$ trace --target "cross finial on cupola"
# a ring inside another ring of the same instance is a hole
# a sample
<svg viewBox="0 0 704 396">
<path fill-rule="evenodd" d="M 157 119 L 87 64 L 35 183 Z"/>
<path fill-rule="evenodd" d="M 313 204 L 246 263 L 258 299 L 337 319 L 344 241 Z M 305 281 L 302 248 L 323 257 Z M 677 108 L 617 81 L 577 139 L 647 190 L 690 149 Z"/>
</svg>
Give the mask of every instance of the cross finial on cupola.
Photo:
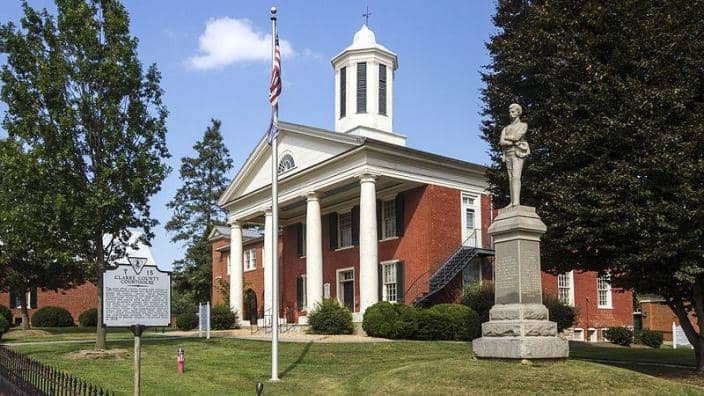
<svg viewBox="0 0 704 396">
<path fill-rule="evenodd" d="M 365 25 L 369 26 L 368 25 L 368 22 L 369 16 L 373 15 L 372 14 L 369 10 L 368 6 L 367 5 L 365 13 L 362 14 L 362 15 L 365 19 Z"/>
</svg>

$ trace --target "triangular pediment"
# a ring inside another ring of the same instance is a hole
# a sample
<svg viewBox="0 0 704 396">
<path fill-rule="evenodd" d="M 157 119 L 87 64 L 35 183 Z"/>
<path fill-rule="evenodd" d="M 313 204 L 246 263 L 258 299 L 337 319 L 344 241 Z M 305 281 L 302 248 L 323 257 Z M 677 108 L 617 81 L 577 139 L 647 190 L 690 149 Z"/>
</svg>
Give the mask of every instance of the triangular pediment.
<svg viewBox="0 0 704 396">
<path fill-rule="evenodd" d="M 278 142 L 279 164 L 284 157 L 291 161 L 279 175 L 279 180 L 289 177 L 303 170 L 327 160 L 364 143 L 365 139 L 362 137 L 345 135 L 340 133 L 294 124 L 279 122 L 279 129 Z M 219 206 L 225 206 L 226 203 L 271 184 L 271 148 L 263 136 L 241 168 L 226 191 L 220 198 L 218 202 Z"/>
</svg>

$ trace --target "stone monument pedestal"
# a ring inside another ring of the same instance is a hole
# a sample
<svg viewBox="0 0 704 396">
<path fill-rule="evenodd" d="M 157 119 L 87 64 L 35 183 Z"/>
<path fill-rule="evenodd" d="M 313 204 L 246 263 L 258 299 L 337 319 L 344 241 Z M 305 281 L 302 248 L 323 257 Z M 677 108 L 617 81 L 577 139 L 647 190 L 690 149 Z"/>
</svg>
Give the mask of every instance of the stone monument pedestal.
<svg viewBox="0 0 704 396">
<path fill-rule="evenodd" d="M 540 266 L 540 237 L 547 229 L 533 207 L 518 205 L 500 209 L 499 214 L 489 229 L 489 234 L 494 237 L 495 251 L 495 304 L 490 311 L 490 320 L 482 325 L 482 337 L 473 341 L 473 349 L 476 356 L 480 358 L 511 359 L 563 359 L 568 357 L 569 352 L 568 341 L 557 337 L 557 323 L 549 321 L 548 310 L 542 303 L 541 271 Z"/>
</svg>

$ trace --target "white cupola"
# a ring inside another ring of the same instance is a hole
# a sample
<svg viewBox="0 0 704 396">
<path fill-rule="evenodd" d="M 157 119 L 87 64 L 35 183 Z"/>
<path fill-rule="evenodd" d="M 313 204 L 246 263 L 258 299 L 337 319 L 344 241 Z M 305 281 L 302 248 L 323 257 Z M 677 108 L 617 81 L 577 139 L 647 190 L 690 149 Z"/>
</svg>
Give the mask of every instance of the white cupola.
<svg viewBox="0 0 704 396">
<path fill-rule="evenodd" d="M 331 60 L 335 75 L 335 131 L 348 134 L 369 137 L 374 139 L 405 146 L 407 137 L 393 132 L 393 95 L 394 73 L 398 66 L 396 54 L 376 42 L 375 34 L 364 24 L 354 36 L 352 44 Z"/>
</svg>

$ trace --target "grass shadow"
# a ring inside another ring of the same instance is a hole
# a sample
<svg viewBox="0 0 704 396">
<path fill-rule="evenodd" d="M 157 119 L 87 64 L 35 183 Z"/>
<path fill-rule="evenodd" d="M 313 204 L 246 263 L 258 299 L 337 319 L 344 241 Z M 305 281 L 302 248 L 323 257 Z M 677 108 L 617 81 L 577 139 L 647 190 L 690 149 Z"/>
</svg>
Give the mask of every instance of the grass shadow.
<svg viewBox="0 0 704 396">
<path fill-rule="evenodd" d="M 289 372 L 290 372 L 294 369 L 303 361 L 305 357 L 308 353 L 313 343 L 313 341 L 309 341 L 305 346 L 298 358 L 285 369 L 281 374 L 281 378 L 287 376 Z"/>
</svg>

